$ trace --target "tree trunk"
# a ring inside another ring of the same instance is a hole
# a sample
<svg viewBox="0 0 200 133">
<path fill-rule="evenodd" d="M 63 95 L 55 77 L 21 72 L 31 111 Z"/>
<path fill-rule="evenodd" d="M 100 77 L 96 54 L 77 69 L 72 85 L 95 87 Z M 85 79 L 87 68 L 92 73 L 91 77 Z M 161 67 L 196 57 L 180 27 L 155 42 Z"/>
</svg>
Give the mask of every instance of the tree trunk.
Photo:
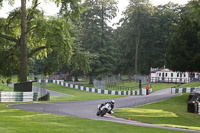
<svg viewBox="0 0 200 133">
<path fill-rule="evenodd" d="M 138 50 L 140 38 L 140 16 L 139 5 L 138 7 L 138 12 L 137 16 L 138 14 L 137 19 L 137 28 L 136 26 L 137 32 L 136 42 L 136 46 L 135 59 L 135 74 L 139 73 L 138 72 L 137 68 L 138 66 Z"/>
<path fill-rule="evenodd" d="M 89 77 L 89 84 L 93 84 L 93 78 L 91 77 Z"/>
<path fill-rule="evenodd" d="M 28 82 L 27 81 L 27 46 L 26 42 L 27 44 L 26 39 L 26 0 L 21 0 L 21 38 L 20 53 L 21 53 L 20 58 L 20 83 Z"/>
<path fill-rule="evenodd" d="M 101 14 L 101 22 L 102 20 L 101 24 L 101 28 L 102 32 L 101 39 L 102 48 L 104 48 L 104 40 L 103 42 L 104 38 L 104 7 L 103 0 L 101 4 L 102 4 L 101 7 L 102 5 Z"/>
<path fill-rule="evenodd" d="M 74 81 L 78 82 L 78 76 L 75 75 L 75 77 Z"/>
</svg>

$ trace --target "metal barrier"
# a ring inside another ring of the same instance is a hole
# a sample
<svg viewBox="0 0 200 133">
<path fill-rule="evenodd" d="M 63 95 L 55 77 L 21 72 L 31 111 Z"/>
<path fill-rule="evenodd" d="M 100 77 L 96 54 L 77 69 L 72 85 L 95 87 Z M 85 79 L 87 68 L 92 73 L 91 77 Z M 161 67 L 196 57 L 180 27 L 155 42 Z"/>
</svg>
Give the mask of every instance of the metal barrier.
<svg viewBox="0 0 200 133">
<path fill-rule="evenodd" d="M 33 101 L 37 101 L 37 99 L 38 93 L 32 92 L 0 92 L 0 102 L 26 102 Z"/>
</svg>

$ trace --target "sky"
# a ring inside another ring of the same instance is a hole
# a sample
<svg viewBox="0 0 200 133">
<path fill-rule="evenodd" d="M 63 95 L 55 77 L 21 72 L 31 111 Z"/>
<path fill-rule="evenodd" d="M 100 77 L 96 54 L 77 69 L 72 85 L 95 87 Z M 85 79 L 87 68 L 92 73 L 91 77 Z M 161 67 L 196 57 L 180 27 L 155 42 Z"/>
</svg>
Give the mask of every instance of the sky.
<svg viewBox="0 0 200 133">
<path fill-rule="evenodd" d="M 56 15 L 54 14 L 58 13 L 58 9 L 59 10 L 56 6 L 56 5 L 50 2 L 43 2 L 46 0 L 38 0 L 42 2 L 41 3 L 39 6 L 41 9 L 42 7 L 45 12 L 45 15 Z M 4 4 L 3 2 L 4 7 L 0 9 L 0 17 L 7 17 L 9 12 L 13 10 L 14 8 L 19 7 L 20 7 L 21 3 L 21 0 L 15 0 L 15 2 L 14 6 L 11 6 L 4 2 Z M 109 25 L 111 26 L 113 23 L 117 23 L 122 16 L 121 15 L 122 11 L 127 7 L 128 3 L 129 0 L 118 0 L 118 5 L 119 11 L 117 12 L 117 16 L 113 19 Z M 156 6 L 157 5 L 161 5 L 162 3 L 162 5 L 166 4 L 171 1 L 172 2 L 181 4 L 185 4 L 190 0 L 150 0 L 151 3 Z M 28 5 L 30 5 L 30 2 L 28 2 Z"/>
</svg>

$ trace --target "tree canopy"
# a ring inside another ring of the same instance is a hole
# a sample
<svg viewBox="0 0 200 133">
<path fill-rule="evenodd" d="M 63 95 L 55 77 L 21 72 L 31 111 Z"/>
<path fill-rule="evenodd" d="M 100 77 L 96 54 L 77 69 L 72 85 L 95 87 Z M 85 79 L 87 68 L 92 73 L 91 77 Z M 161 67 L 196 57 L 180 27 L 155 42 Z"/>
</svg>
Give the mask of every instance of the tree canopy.
<svg viewBox="0 0 200 133">
<path fill-rule="evenodd" d="M 32 6 L 28 9 L 24 3 L 24 8 L 17 8 L 10 12 L 8 18 L 0 18 L 0 75 L 7 76 L 14 74 L 22 75 L 26 80 L 27 72 L 43 72 L 46 76 L 56 72 L 68 72 L 77 76 L 81 74 L 89 75 L 90 79 L 96 78 L 101 79 L 102 77 L 120 73 L 131 74 L 149 74 L 150 67 L 161 67 L 166 66 L 171 69 L 177 71 L 199 71 L 200 66 L 199 61 L 200 59 L 199 48 L 200 15 L 199 0 L 194 0 L 190 1 L 185 5 L 180 5 L 170 2 L 164 5 L 153 6 L 148 0 L 130 0 L 128 5 L 121 18 L 116 29 L 107 25 L 116 16 L 117 10 L 117 1 L 113 0 L 87 0 L 83 1 L 75 0 L 55 0 L 51 1 L 59 7 L 60 11 L 58 15 L 53 17 L 48 17 L 44 15 L 43 11 L 38 9 L 39 0 L 32 0 Z M 14 4 L 14 0 L 7 0 L 11 5 Z M 0 8 L 2 5 L 3 0 L 0 0 Z"/>
<path fill-rule="evenodd" d="M 200 46 L 200 41 L 199 43 L 200 37 L 200 28 L 199 13 L 200 7 L 197 5 L 199 5 L 199 1 L 190 1 L 182 10 L 181 16 L 180 17 L 180 21 L 176 27 L 176 29 L 170 42 L 168 50 L 168 54 L 167 63 L 169 68 L 176 71 L 188 71 L 192 72 L 196 71 L 199 72 L 200 70 L 200 62 L 199 64 L 200 56 L 200 52 L 199 54 Z"/>
</svg>

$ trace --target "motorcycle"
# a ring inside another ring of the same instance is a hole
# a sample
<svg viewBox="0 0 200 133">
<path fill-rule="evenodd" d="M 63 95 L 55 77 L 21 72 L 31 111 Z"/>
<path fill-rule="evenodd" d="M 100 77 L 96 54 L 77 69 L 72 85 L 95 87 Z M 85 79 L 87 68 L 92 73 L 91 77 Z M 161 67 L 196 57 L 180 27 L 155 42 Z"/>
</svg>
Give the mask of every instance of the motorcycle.
<svg viewBox="0 0 200 133">
<path fill-rule="evenodd" d="M 97 114 L 95 115 L 103 117 L 106 113 L 111 112 L 112 108 L 111 109 L 111 104 L 110 103 L 107 103 L 101 107 L 100 106 L 102 105 L 98 105 L 97 110 Z"/>
</svg>

